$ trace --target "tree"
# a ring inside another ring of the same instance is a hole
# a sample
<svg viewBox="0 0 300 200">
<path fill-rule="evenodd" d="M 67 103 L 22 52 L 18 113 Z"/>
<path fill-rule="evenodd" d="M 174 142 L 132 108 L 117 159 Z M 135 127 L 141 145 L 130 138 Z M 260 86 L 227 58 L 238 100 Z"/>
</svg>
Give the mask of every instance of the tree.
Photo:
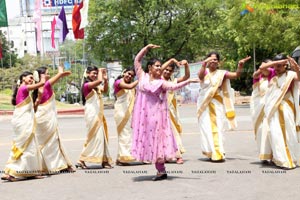
<svg viewBox="0 0 300 200">
<path fill-rule="evenodd" d="M 230 55 L 227 54 L 229 58 L 236 60 L 244 55 L 253 55 L 254 51 L 256 56 L 255 63 L 256 67 L 258 67 L 264 58 L 272 58 L 277 54 L 282 52 L 288 54 L 299 45 L 300 37 L 299 33 L 300 27 L 298 20 L 300 16 L 298 3 L 290 0 L 282 1 L 276 0 L 265 2 L 257 0 L 250 1 L 238 0 L 225 0 L 226 9 L 222 10 L 221 15 L 223 15 L 224 22 L 220 28 L 228 31 L 223 31 L 225 37 L 235 46 L 236 54 L 235 54 L 230 51 Z M 242 77 L 234 83 L 235 87 L 240 90 L 245 90 L 248 94 L 251 90 L 252 73 L 255 70 L 253 66 L 248 64 Z M 241 14 L 242 11 L 245 10 L 247 5 L 253 8 L 253 12 Z M 251 64 L 255 61 L 252 59 Z"/>
<path fill-rule="evenodd" d="M 92 50 L 92 55 L 101 61 L 120 60 L 123 65 L 132 65 L 135 54 L 144 46 L 150 43 L 161 45 L 162 47 L 154 52 L 150 52 L 149 56 L 154 56 L 164 60 L 174 57 L 178 59 L 187 59 L 191 61 L 198 57 L 197 53 L 204 51 L 203 43 L 208 44 L 207 38 L 212 38 L 209 32 L 203 31 L 209 29 L 214 26 L 218 19 L 216 16 L 218 5 L 223 1 L 208 1 L 204 0 L 200 1 L 188 0 L 134 0 L 114 1 L 98 0 L 91 3 L 89 16 L 91 23 L 88 32 L 87 47 Z"/>
<path fill-rule="evenodd" d="M 1 30 L 0 31 L 0 41 L 2 49 L 2 61 L 1 66 L 3 62 L 3 68 L 9 68 L 10 66 L 14 66 L 20 61 L 17 58 L 17 54 L 16 54 L 13 52 L 9 51 L 9 47 L 10 49 L 12 44 L 9 44 L 9 43 L 6 39 L 5 35 L 3 34 Z"/>
<path fill-rule="evenodd" d="M 256 59 L 246 64 L 244 73 L 241 78 L 233 82 L 234 87 L 247 93 L 251 91 L 252 74 L 254 70 L 254 63 L 258 66 L 264 58 L 271 58 L 277 53 L 284 52 L 289 53 L 297 46 L 300 38 L 299 32 L 300 26 L 297 22 L 300 16 L 298 1 L 290 0 L 281 1 L 277 0 L 264 1 L 256 0 L 249 1 L 241 0 L 219 0 L 215 1 L 205 0 L 154 0 L 125 0 L 121 1 L 113 0 L 109 1 L 100 0 L 91 2 L 90 17 L 91 24 L 88 30 L 87 46 L 93 57 L 101 61 L 120 60 L 124 66 L 133 64 L 133 59 L 138 50 L 147 44 L 152 43 L 161 45 L 161 48 L 146 55 L 158 57 L 163 61 L 172 57 L 179 59 L 187 59 L 191 62 L 199 61 L 209 52 L 213 50 L 219 51 L 222 55 L 223 69 L 236 70 L 237 61 L 247 55 L 252 55 L 256 52 Z M 246 14 L 240 14 L 248 6 L 255 10 Z"/>
</svg>

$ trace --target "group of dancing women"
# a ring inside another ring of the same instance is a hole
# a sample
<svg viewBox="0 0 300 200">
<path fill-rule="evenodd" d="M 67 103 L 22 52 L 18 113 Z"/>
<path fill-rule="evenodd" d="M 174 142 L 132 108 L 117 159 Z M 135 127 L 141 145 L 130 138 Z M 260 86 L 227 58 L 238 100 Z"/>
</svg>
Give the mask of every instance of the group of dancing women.
<svg viewBox="0 0 300 200">
<path fill-rule="evenodd" d="M 251 57 L 241 59 L 235 72 L 220 70 L 220 55 L 216 52 L 210 52 L 202 63 L 198 74 L 198 78 L 190 79 L 189 63 L 185 60 L 179 61 L 173 58 L 163 63 L 158 59 L 153 58 L 148 61 L 146 67 L 142 68 L 142 61 L 147 52 L 161 46 L 150 44 L 140 50 L 134 61 L 134 68 L 126 68 L 114 83 L 114 92 L 116 99 L 114 107 L 114 116 L 118 138 L 118 151 L 116 165 L 131 165 L 135 163 L 153 163 L 158 173 L 151 179 L 155 181 L 168 179 L 165 163 L 169 162 L 184 163 L 182 155 L 185 151 L 181 138 L 182 130 L 178 112 L 175 91 L 191 83 L 200 83 L 200 91 L 197 106 L 197 114 L 200 131 L 200 144 L 203 154 L 212 162 L 225 162 L 225 152 L 223 142 L 224 133 L 227 128 L 233 129 L 237 126 L 234 109 L 233 94 L 230 84 L 230 80 L 240 77 L 244 65 Z M 73 166 L 65 151 L 60 139 L 53 86 L 60 79 L 71 74 L 71 71 L 64 71 L 63 67 L 58 67 L 58 73 L 51 78 L 46 67 L 40 67 L 33 73 L 26 71 L 21 74 L 12 98 L 12 103 L 15 107 L 12 119 L 13 132 L 11 152 L 1 179 L 9 181 L 16 181 L 31 178 L 42 178 L 46 175 L 75 171 Z M 272 61 L 263 62 L 259 69 L 253 75 L 253 92 L 251 102 L 251 111 L 259 153 L 259 158 L 264 162 L 272 163 L 280 168 L 291 169 L 297 166 L 299 139 L 297 134 L 299 122 L 299 97 L 298 93 L 299 67 L 295 61 L 280 54 Z M 108 145 L 108 132 L 106 120 L 104 114 L 104 106 L 102 94 L 108 91 L 108 79 L 106 69 L 89 66 L 85 72 L 81 89 L 84 108 L 87 136 L 78 160 L 75 166 L 80 169 L 90 169 L 88 163 L 98 164 L 103 168 L 109 169 L 113 167 L 113 161 L 110 155 Z M 178 66 L 184 66 L 185 72 L 183 76 L 174 78 L 173 74 Z M 288 71 L 287 66 L 293 69 Z"/>
</svg>

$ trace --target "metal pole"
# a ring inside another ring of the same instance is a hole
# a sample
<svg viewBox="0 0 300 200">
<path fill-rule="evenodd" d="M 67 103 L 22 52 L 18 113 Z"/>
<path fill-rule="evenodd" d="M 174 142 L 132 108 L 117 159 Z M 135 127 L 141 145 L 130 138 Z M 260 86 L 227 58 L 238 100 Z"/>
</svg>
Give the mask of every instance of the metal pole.
<svg viewBox="0 0 300 200">
<path fill-rule="evenodd" d="M 11 53 L 11 44 L 10 40 L 9 27 L 7 27 L 7 32 L 8 40 L 9 46 L 8 44 L 9 50 L 10 64 L 10 69 L 12 66 Z"/>
</svg>

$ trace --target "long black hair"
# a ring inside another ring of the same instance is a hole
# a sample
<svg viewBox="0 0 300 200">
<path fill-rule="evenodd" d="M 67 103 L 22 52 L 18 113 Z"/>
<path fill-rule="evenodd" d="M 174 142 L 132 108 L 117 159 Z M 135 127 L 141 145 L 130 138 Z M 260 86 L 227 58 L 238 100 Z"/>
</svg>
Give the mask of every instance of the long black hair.
<svg viewBox="0 0 300 200">
<path fill-rule="evenodd" d="M 15 107 L 16 103 L 16 98 L 18 90 L 23 81 L 23 78 L 29 75 L 33 75 L 31 72 L 27 71 L 24 72 L 20 75 L 18 81 L 16 82 L 20 82 L 16 84 L 14 88 L 14 90 L 11 101 L 12 105 L 14 105 Z"/>
<path fill-rule="evenodd" d="M 35 70 L 38 72 L 39 77 L 39 81 L 35 83 L 41 82 L 40 81 L 41 79 L 41 74 L 45 74 L 47 70 L 47 67 L 41 66 L 43 67 L 39 67 L 39 68 Z M 35 89 L 32 94 L 33 103 L 34 102 L 36 102 L 38 95 L 38 89 Z"/>
<path fill-rule="evenodd" d="M 86 101 L 83 90 L 84 88 L 84 84 L 88 82 L 89 82 L 93 81 L 88 77 L 85 77 L 86 74 L 85 74 L 83 78 L 83 84 L 82 82 L 81 92 L 83 105 L 85 105 Z M 88 66 L 86 69 L 85 73 L 89 73 L 92 71 L 97 71 L 98 73 L 98 68 L 95 66 Z M 97 88 L 94 88 L 95 91 L 97 91 Z"/>
</svg>

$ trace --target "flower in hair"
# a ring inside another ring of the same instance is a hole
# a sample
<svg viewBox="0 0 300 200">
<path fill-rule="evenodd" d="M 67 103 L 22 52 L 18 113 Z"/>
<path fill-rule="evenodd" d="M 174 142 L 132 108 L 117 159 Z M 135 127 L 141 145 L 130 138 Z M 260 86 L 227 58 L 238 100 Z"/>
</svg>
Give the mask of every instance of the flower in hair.
<svg viewBox="0 0 300 200">
<path fill-rule="evenodd" d="M 87 68 L 85 68 L 83 75 L 84 78 L 87 78 Z"/>
<path fill-rule="evenodd" d="M 124 73 L 126 72 L 126 69 L 124 69 L 121 74 L 122 77 L 124 77 Z"/>
<path fill-rule="evenodd" d="M 39 76 L 39 75 L 38 71 L 34 71 L 33 74 L 34 81 L 36 82 L 36 83 L 40 81 Z"/>
</svg>

